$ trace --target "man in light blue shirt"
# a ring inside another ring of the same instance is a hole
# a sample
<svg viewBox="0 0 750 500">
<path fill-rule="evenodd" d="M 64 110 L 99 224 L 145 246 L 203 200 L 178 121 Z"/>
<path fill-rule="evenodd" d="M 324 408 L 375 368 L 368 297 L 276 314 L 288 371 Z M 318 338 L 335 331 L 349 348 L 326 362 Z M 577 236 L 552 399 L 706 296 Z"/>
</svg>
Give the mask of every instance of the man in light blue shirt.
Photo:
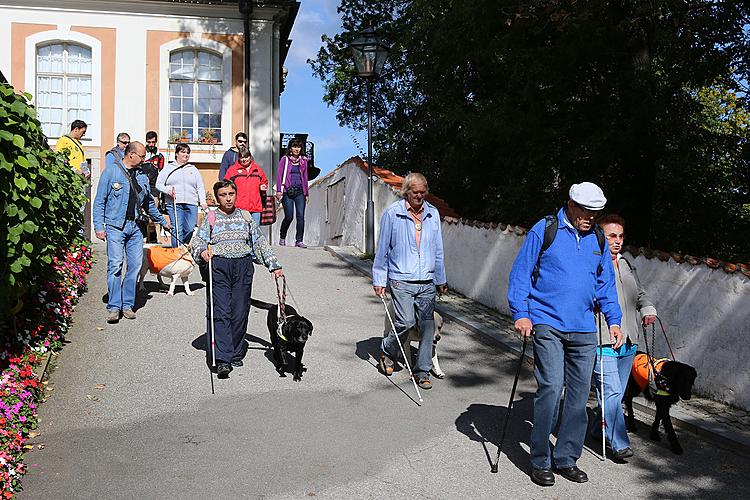
<svg viewBox="0 0 750 500">
<path fill-rule="evenodd" d="M 435 327 L 434 320 L 434 305 L 437 292 L 446 293 L 448 289 L 444 264 L 440 215 L 435 207 L 425 200 L 428 190 L 428 185 L 424 175 L 412 172 L 404 179 L 401 191 L 403 199 L 394 203 L 386 209 L 381 219 L 379 238 L 372 270 L 374 292 L 379 297 L 383 297 L 387 286 L 391 294 L 394 307 L 396 332 L 391 332 L 382 341 L 381 347 L 380 370 L 387 375 L 393 374 L 394 359 L 398 358 L 399 351 L 397 333 L 402 342 L 406 342 L 406 332 L 417 323 L 421 337 L 413 375 L 422 389 L 430 389 L 432 385 L 429 376 L 432 365 L 432 347 Z"/>
</svg>

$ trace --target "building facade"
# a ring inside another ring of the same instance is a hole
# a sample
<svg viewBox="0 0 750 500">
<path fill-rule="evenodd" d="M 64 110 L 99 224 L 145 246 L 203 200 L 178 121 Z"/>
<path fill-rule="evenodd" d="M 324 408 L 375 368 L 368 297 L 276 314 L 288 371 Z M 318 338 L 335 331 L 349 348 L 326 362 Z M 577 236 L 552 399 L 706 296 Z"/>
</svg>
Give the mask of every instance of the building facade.
<svg viewBox="0 0 750 500">
<path fill-rule="evenodd" d="M 279 158 L 279 96 L 283 88 L 282 65 L 291 42 L 287 39 L 300 4 L 292 1 L 138 0 L 123 2 L 111 0 L 0 0 L 0 69 L 17 91 L 29 92 L 51 145 L 68 130 L 72 120 L 83 119 L 89 126 L 83 142 L 92 166 L 94 184 L 104 165 L 104 154 L 115 145 L 116 134 L 127 131 L 133 140 L 144 141 L 146 132 L 153 129 L 159 133 L 159 147 L 168 160 L 173 159 L 175 142 L 188 142 L 192 150 L 191 161 L 201 170 L 207 189 L 215 182 L 222 153 L 232 145 L 235 132 L 248 132 L 251 151 L 270 177 Z"/>
</svg>

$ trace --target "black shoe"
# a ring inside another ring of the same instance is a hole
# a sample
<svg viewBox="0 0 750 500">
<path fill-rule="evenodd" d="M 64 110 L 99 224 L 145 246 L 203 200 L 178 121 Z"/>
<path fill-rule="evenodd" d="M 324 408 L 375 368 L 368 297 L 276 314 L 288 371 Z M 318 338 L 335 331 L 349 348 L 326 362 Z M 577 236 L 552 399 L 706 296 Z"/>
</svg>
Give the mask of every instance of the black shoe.
<svg viewBox="0 0 750 500">
<path fill-rule="evenodd" d="M 242 367 L 244 364 L 242 360 L 233 360 L 232 362 L 231 360 L 231 365 L 234 367 Z"/>
<path fill-rule="evenodd" d="M 573 467 L 556 468 L 555 471 L 570 481 L 578 483 L 583 483 L 588 481 L 588 477 L 586 473 L 581 470 L 576 466 L 571 466 Z"/>
<path fill-rule="evenodd" d="M 618 460 L 623 461 L 624 459 L 632 457 L 634 454 L 631 448 L 627 447 L 623 449 L 613 452 L 612 457 L 616 460 Z"/>
<path fill-rule="evenodd" d="M 550 486 L 554 485 L 555 481 L 554 475 L 549 468 L 545 468 L 539 469 L 534 468 L 531 473 L 531 477 L 532 481 L 538 485 L 543 486 Z"/>
<path fill-rule="evenodd" d="M 222 362 L 217 364 L 217 374 L 218 378 L 228 378 L 229 373 L 232 371 L 232 366 L 228 363 Z"/>
</svg>

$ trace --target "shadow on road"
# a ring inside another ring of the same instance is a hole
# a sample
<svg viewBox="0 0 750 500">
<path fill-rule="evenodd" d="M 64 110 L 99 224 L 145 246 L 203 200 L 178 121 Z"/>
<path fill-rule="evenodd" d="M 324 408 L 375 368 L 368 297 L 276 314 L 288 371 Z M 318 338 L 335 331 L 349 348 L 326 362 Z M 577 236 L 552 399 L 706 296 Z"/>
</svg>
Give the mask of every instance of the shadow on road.
<svg viewBox="0 0 750 500">
<path fill-rule="evenodd" d="M 383 337 L 372 337 L 368 339 L 359 341 L 356 344 L 356 348 L 355 352 L 356 356 L 363 360 L 369 361 L 371 356 L 374 360 L 378 360 L 380 356 L 380 345 Z"/>
<path fill-rule="evenodd" d="M 489 467 L 495 459 L 500 442 L 503 427 L 508 407 L 482 404 L 471 404 L 455 421 L 456 429 L 465 435 L 472 441 L 481 443 Z M 529 422 L 532 414 L 533 394 L 529 393 L 522 393 L 514 403 L 502 449 L 502 455 L 507 457 L 518 469 L 526 474 L 530 473 L 529 454 L 525 449 L 521 447 L 521 443 L 529 444 L 531 426 Z"/>
</svg>

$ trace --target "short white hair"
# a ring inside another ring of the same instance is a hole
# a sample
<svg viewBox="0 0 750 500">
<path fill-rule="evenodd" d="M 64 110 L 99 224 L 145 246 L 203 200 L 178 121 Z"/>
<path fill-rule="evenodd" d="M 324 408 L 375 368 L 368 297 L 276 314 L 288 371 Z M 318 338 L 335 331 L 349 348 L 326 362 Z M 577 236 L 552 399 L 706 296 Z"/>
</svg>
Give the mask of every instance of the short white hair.
<svg viewBox="0 0 750 500">
<path fill-rule="evenodd" d="M 411 187 L 415 182 L 419 182 L 423 183 L 427 194 L 429 192 L 429 188 L 427 180 L 423 174 L 416 172 L 410 173 L 404 178 L 400 192 L 400 196 L 403 198 L 407 198 L 407 194 Z"/>
</svg>

